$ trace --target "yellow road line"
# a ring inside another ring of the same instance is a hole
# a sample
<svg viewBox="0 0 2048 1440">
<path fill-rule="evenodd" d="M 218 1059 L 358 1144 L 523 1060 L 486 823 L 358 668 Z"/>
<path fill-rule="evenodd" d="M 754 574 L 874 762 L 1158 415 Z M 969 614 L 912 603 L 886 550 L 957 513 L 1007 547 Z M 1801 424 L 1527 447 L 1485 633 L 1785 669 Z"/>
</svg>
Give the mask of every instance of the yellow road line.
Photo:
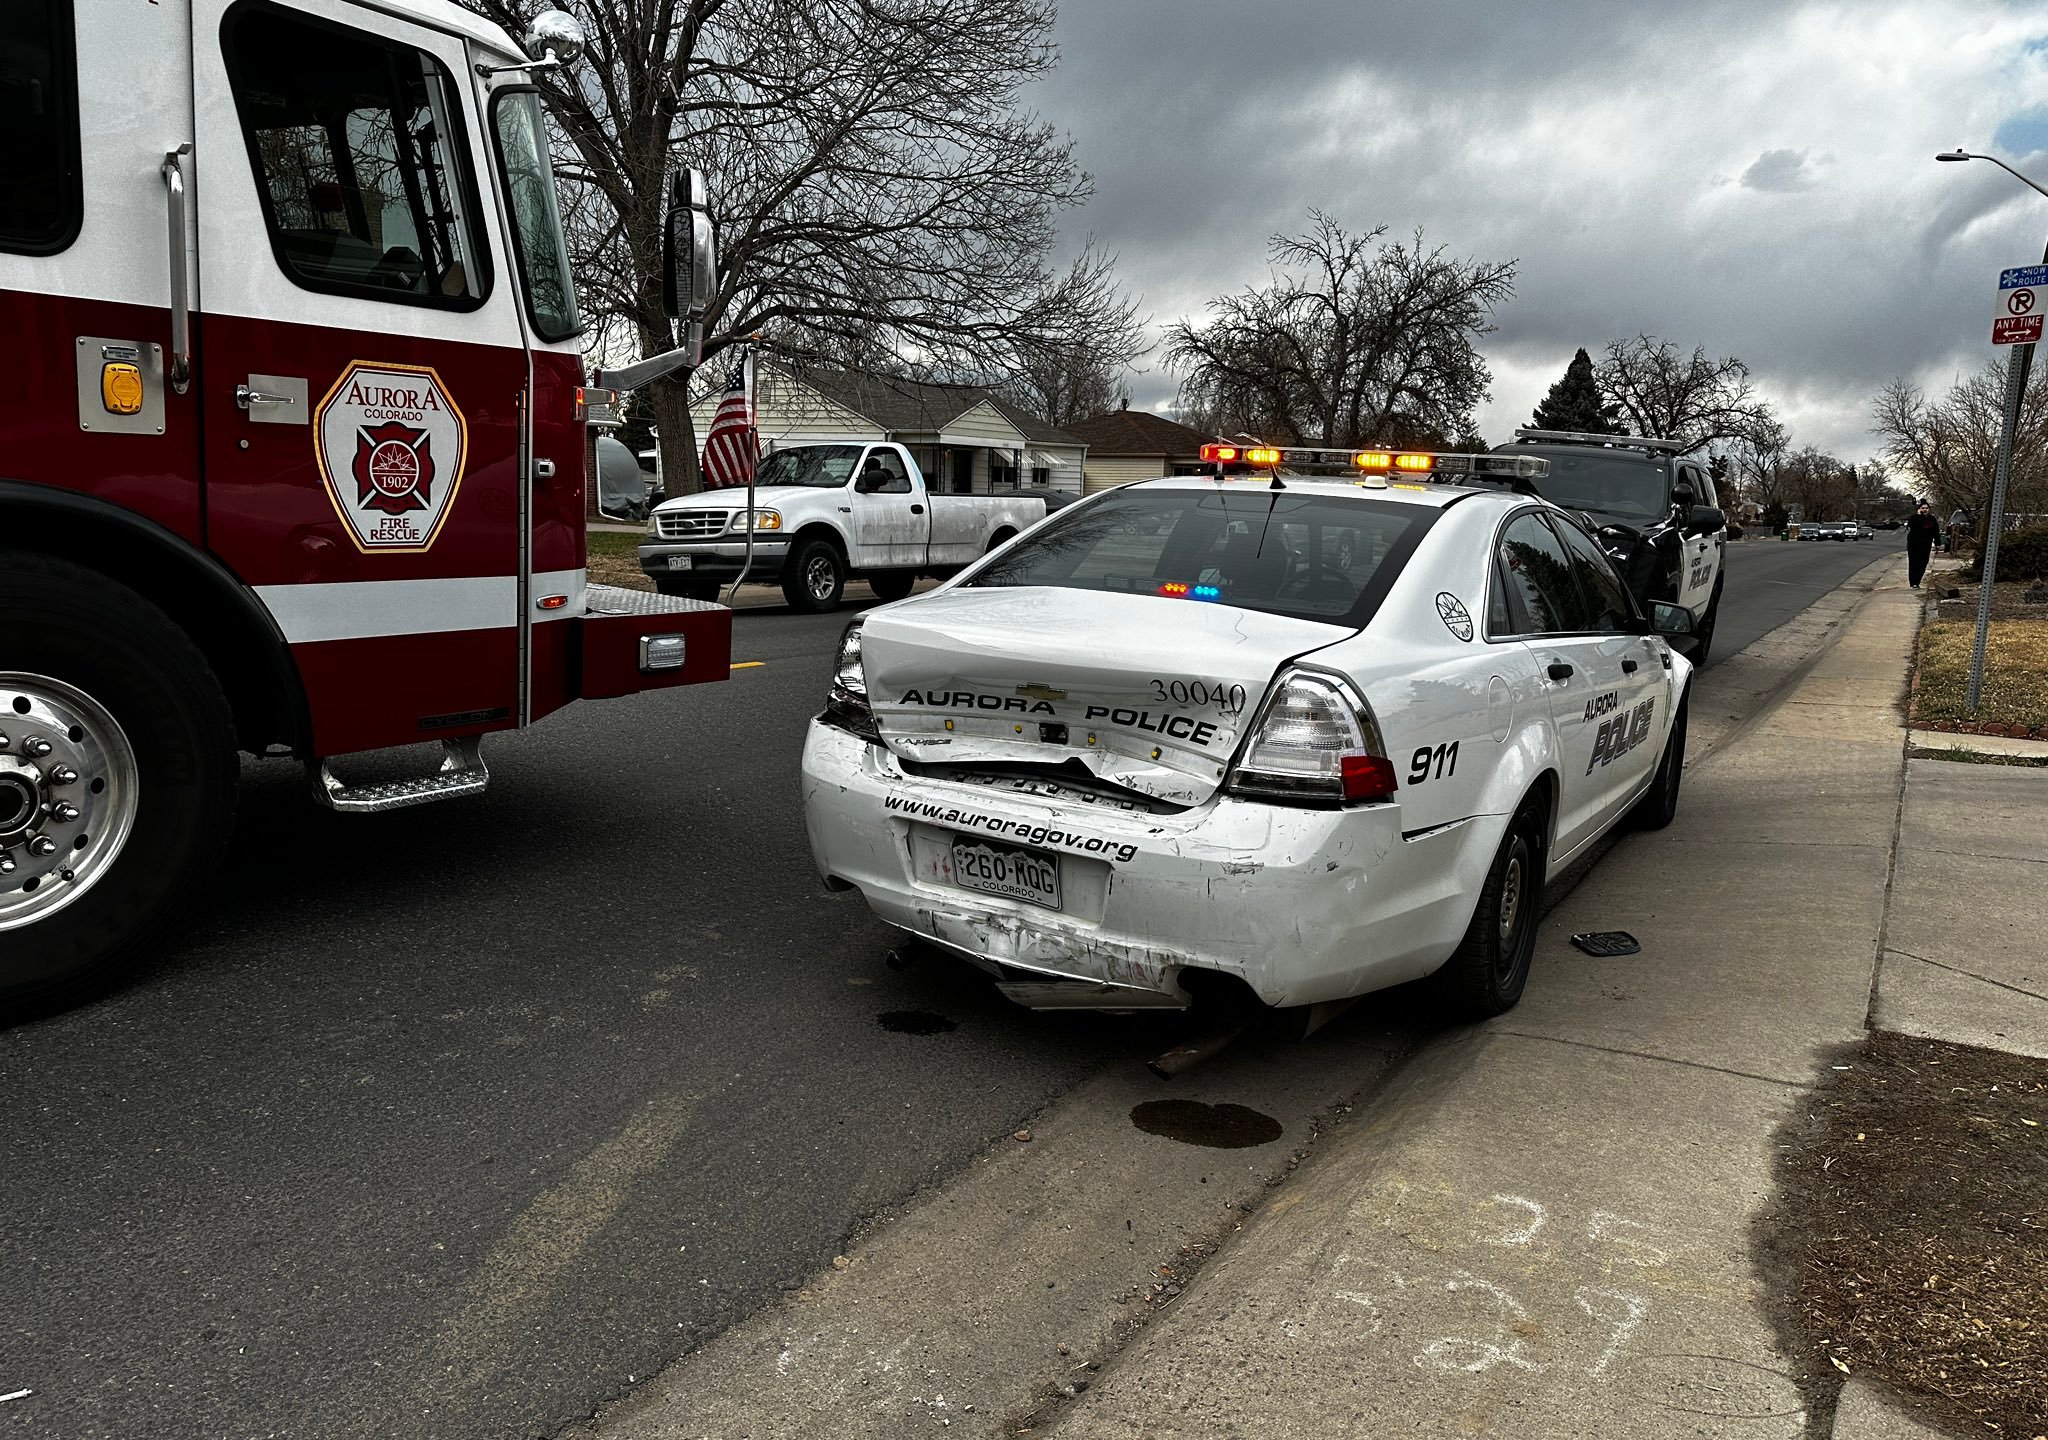
<svg viewBox="0 0 2048 1440">
<path fill-rule="evenodd" d="M 735 670 L 750 668 L 758 668 L 764 666 L 766 662 L 756 661 L 748 662 L 734 662 L 730 665 L 730 669 Z"/>
</svg>

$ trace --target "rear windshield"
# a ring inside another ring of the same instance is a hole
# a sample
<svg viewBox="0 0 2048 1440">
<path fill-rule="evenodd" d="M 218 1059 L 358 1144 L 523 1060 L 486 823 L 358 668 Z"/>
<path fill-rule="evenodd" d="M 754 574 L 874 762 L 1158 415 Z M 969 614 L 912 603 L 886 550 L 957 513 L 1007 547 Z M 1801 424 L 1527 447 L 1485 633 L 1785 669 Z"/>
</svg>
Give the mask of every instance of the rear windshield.
<svg viewBox="0 0 2048 1440">
<path fill-rule="evenodd" d="M 1359 626 L 1369 619 L 1437 512 L 1433 509 L 1366 498 L 1255 491 L 1123 490 L 1053 517 L 966 583 L 991 587 L 1041 586 L 1147 595 L 1218 603 L 1261 612 Z"/>
<path fill-rule="evenodd" d="M 760 462 L 755 479 L 756 487 L 788 485 L 833 488 L 844 486 L 852 475 L 863 448 L 856 444 L 810 445 L 771 453 Z"/>
<path fill-rule="evenodd" d="M 1671 478 L 1669 464 L 1642 454 L 1612 454 L 1589 448 L 1585 453 L 1572 453 L 1559 449 L 1546 449 L 1540 454 L 1550 462 L 1548 476 L 1535 484 L 1545 498 L 1568 509 L 1600 512 L 1625 520 L 1660 520 L 1669 512 Z"/>
</svg>

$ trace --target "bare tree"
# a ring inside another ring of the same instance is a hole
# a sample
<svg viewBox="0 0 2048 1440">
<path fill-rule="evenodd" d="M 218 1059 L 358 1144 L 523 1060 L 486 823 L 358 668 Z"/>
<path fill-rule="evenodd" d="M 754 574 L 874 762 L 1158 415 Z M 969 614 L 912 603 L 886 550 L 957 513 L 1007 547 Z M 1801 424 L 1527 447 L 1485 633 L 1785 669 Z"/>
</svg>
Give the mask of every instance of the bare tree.
<svg viewBox="0 0 2048 1440">
<path fill-rule="evenodd" d="M 1491 375 L 1473 342 L 1492 330 L 1491 313 L 1512 295 L 1516 263 L 1452 259 L 1440 247 L 1426 248 L 1420 230 L 1406 243 L 1386 241 L 1384 225 L 1356 234 L 1319 210 L 1302 236 L 1274 236 L 1268 245 L 1274 271 L 1268 282 L 1210 301 L 1206 323 L 1178 322 L 1166 332 L 1166 362 L 1181 375 L 1181 418 L 1213 434 L 1253 434 L 1273 442 L 1345 446 L 1364 443 L 1435 444 L 1472 436 L 1474 407 L 1487 398 Z"/>
<path fill-rule="evenodd" d="M 1622 419 L 1639 435 L 1682 440 L 1690 453 L 1719 440 L 1736 440 L 1770 417 L 1769 407 L 1756 395 L 1745 363 L 1733 357 L 1711 359 L 1702 345 L 1686 356 L 1671 343 L 1640 334 L 1635 339 L 1610 341 L 1594 374 L 1603 399 L 1618 407 Z"/>
<path fill-rule="evenodd" d="M 1944 517 L 1958 506 L 1972 513 L 1981 527 L 1987 509 L 2003 427 L 2004 365 L 1995 361 L 1954 383 L 1946 395 L 1935 401 L 1902 379 L 1889 384 L 1873 404 L 1872 424 L 1900 483 L 1931 502 L 1937 514 Z M 2038 365 L 2029 379 L 2016 436 L 2009 502 L 2016 511 L 2048 511 L 2048 379 Z"/>
<path fill-rule="evenodd" d="M 589 37 L 586 61 L 573 71 L 537 73 L 561 128 L 563 185 L 574 265 L 590 316 L 646 355 L 672 347 L 678 337 L 661 308 L 662 223 L 671 172 L 681 164 L 707 172 L 724 273 L 705 320 L 705 358 L 764 331 L 783 355 L 890 356 L 898 368 L 980 378 L 1017 369 L 1020 351 L 1061 325 L 1131 330 L 1131 315 L 1100 253 L 1089 250 L 1061 272 L 1048 265 L 1057 213 L 1091 193 L 1066 140 L 1023 106 L 1022 90 L 1054 65 L 1052 0 L 567 0 Z M 670 486 L 695 489 L 697 456 L 684 378 L 649 387 Z M 463 0 L 519 34 L 533 0 Z"/>
<path fill-rule="evenodd" d="M 1739 493 L 1766 511 L 1783 503 L 1780 468 L 1791 447 L 1789 431 L 1775 419 L 1766 414 L 1740 434 L 1718 445 L 1719 452 L 1726 456 L 1730 473 Z"/>
<path fill-rule="evenodd" d="M 1855 468 L 1810 445 L 1785 457 L 1780 467 L 1780 482 L 1785 504 L 1799 504 L 1803 519 L 1810 521 L 1846 518 L 1853 513 L 1857 487 Z"/>
</svg>

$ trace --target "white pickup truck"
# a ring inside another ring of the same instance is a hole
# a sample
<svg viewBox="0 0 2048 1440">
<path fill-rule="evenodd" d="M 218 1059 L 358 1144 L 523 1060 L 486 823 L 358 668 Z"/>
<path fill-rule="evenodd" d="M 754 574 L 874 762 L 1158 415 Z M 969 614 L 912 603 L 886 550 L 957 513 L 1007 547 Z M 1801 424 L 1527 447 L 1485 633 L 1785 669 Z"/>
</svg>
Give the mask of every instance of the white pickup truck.
<svg viewBox="0 0 2048 1440">
<path fill-rule="evenodd" d="M 1045 500 L 1023 495 L 946 495 L 932 493 L 907 448 L 893 443 L 826 443 L 781 448 L 762 458 L 756 478 L 751 579 L 780 584 L 792 609 L 814 614 L 836 609 L 847 580 L 862 577 L 883 600 L 906 596 L 920 576 L 948 576 L 1044 518 Z M 708 600 L 739 576 L 746 557 L 749 520 L 744 489 L 725 488 L 668 500 L 654 508 L 646 541 L 639 548 L 641 566 L 662 593 Z"/>
</svg>

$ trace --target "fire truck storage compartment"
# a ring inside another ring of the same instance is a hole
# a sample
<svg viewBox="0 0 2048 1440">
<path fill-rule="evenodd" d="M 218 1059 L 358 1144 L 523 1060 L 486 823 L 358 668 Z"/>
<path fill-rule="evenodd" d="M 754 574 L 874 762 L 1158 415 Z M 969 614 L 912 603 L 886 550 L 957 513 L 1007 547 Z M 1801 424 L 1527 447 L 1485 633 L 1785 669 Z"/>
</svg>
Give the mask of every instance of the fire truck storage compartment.
<svg viewBox="0 0 2048 1440">
<path fill-rule="evenodd" d="M 721 605 L 593 584 L 586 591 L 586 612 L 580 621 L 580 698 L 588 699 L 619 697 L 650 689 L 725 679 L 731 666 L 732 611 Z M 642 639 L 680 634 L 684 643 L 684 662 L 676 668 L 645 670 L 642 666 Z"/>
</svg>

